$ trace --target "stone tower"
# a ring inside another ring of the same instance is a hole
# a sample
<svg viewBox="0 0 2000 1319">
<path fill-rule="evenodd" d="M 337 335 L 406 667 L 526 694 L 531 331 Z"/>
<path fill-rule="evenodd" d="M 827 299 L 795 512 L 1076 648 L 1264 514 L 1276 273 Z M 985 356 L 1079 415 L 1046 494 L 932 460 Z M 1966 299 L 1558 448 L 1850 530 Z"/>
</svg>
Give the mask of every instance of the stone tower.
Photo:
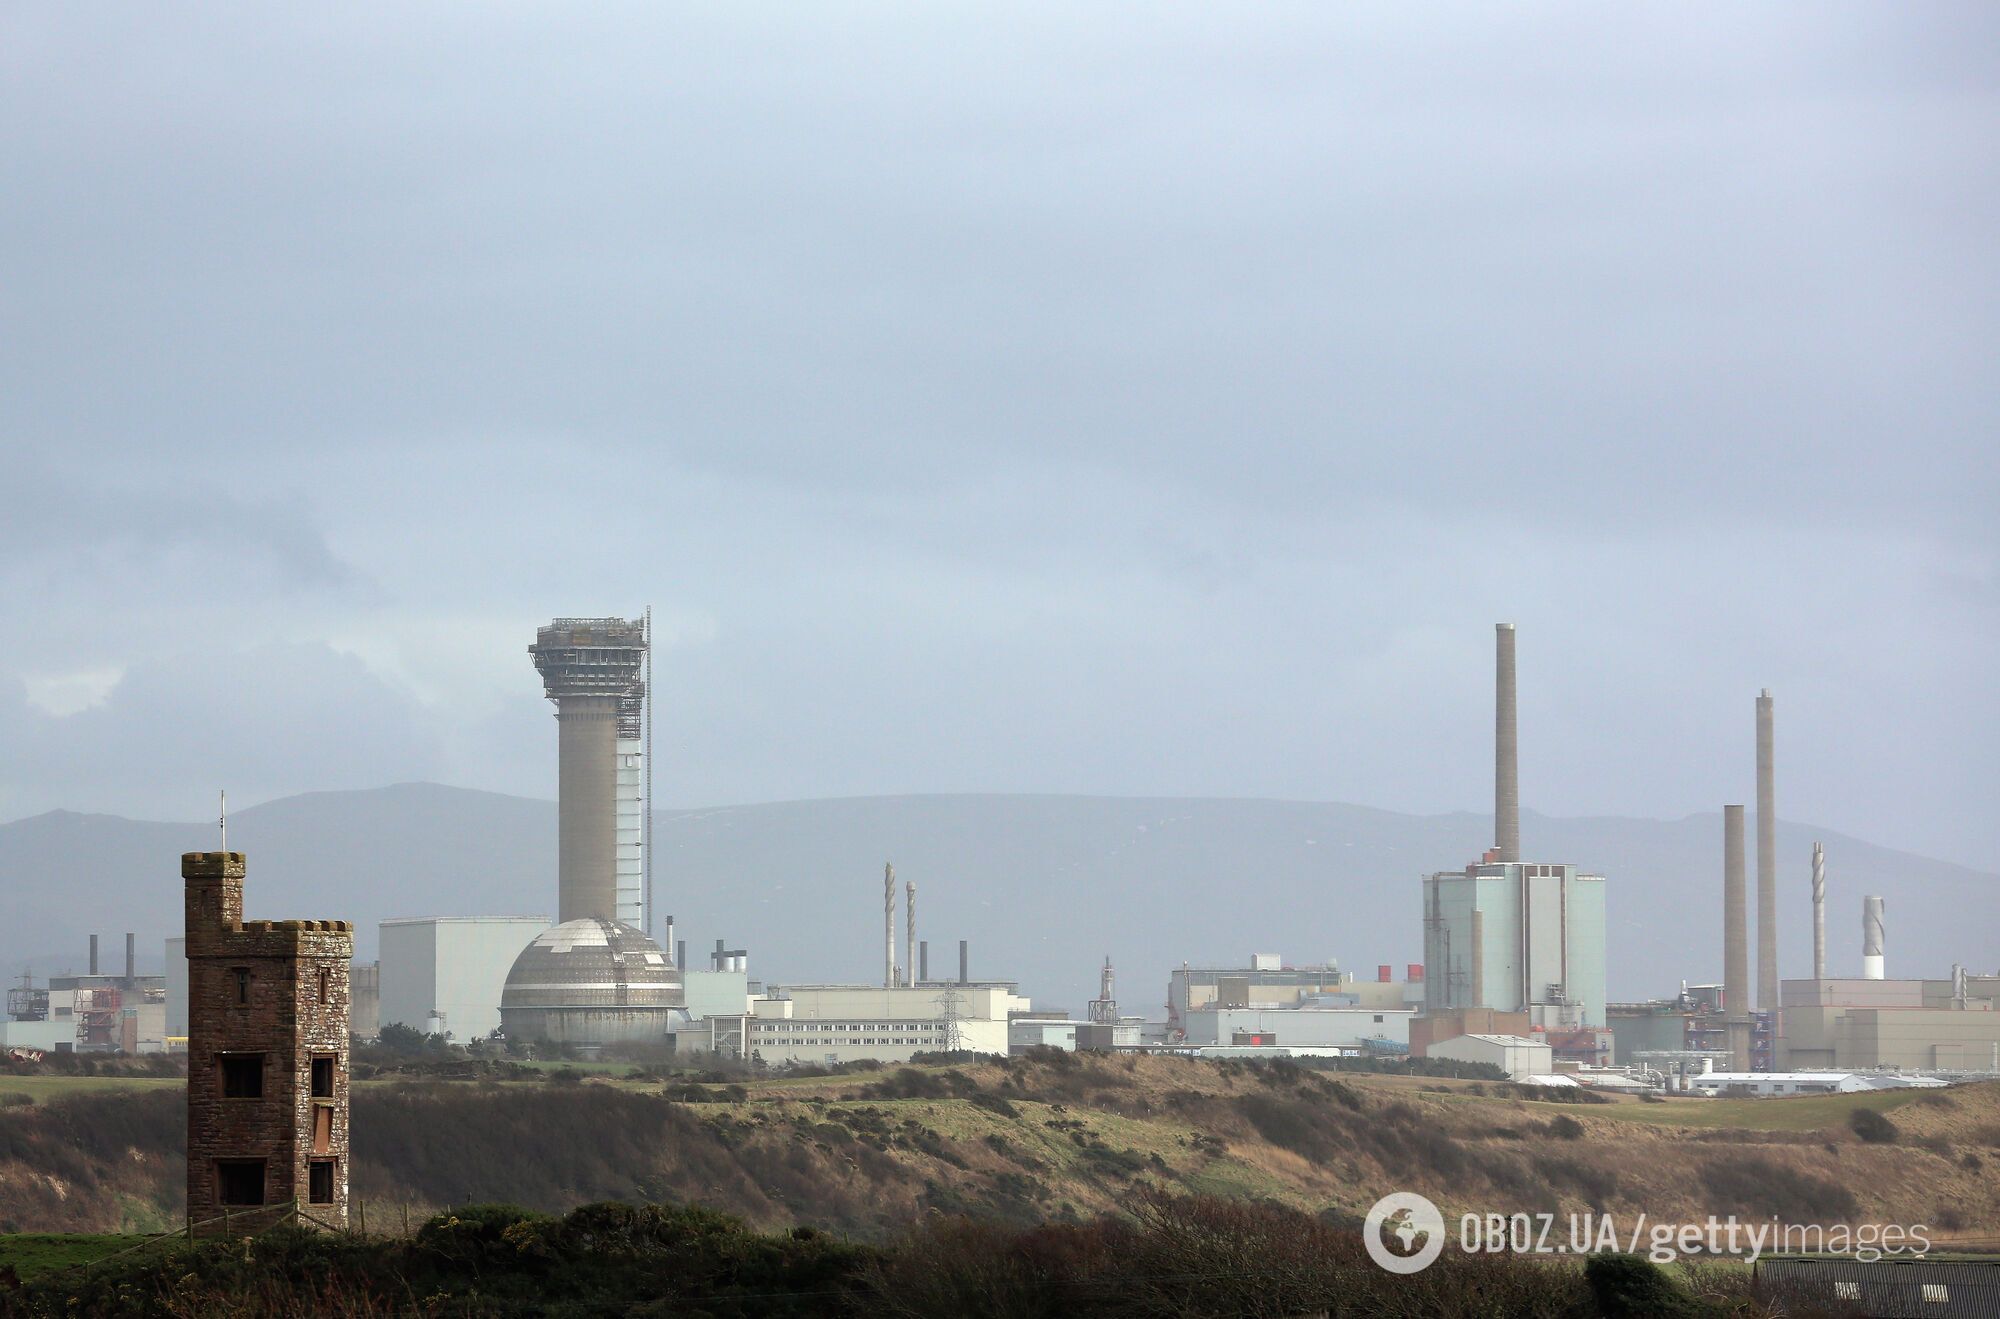
<svg viewBox="0 0 2000 1319">
<path fill-rule="evenodd" d="M 197 1232 L 222 1230 L 224 1215 L 255 1227 L 274 1221 L 293 1206 L 323 1224 L 345 1227 L 348 1213 L 349 1091 L 349 971 L 353 950 L 352 925 L 345 921 L 242 921 L 245 857 L 239 852 L 195 852 L 181 857 L 185 894 L 189 1020 L 187 1202 L 189 1219 Z"/>
</svg>

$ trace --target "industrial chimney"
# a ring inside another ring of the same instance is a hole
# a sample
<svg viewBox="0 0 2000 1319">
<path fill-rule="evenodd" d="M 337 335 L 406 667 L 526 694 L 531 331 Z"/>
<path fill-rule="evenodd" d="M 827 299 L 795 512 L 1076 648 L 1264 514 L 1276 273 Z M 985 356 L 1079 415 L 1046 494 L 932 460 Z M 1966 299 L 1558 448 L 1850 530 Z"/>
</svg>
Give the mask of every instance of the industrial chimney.
<svg viewBox="0 0 2000 1319">
<path fill-rule="evenodd" d="M 1864 979 L 1881 980 L 1885 976 L 1884 957 L 1884 899 L 1879 896 L 1865 896 L 1863 902 L 1863 940 L 1862 975 Z"/>
<path fill-rule="evenodd" d="M 906 963 L 903 969 L 905 984 L 911 987 L 916 985 L 918 953 L 916 934 L 916 887 L 913 881 L 906 881 L 905 888 L 906 916 Z"/>
<path fill-rule="evenodd" d="M 136 980 L 136 934 L 128 931 L 125 936 L 125 963 L 124 978 L 126 982 L 127 988 L 133 988 Z"/>
<path fill-rule="evenodd" d="M 1812 851 L 1813 949 L 1813 974 L 1815 981 L 1823 981 L 1826 977 L 1825 946 L 1825 857 L 1823 845 L 1815 841 Z"/>
<path fill-rule="evenodd" d="M 1498 623 L 1496 627 L 1496 698 L 1495 861 L 1516 863 L 1521 859 L 1519 807 L 1515 626 L 1510 623 Z"/>
<path fill-rule="evenodd" d="M 1745 873 L 1744 807 L 1738 803 L 1723 807 L 1724 842 L 1724 1008 L 1733 1071 L 1748 1072 L 1751 1066 L 1750 981 L 1748 960 Z"/>
<path fill-rule="evenodd" d="M 1757 790 L 1757 904 L 1758 908 L 1757 1005 L 1761 1012 L 1775 1012 L 1779 1006 L 1779 977 L 1777 951 L 1777 899 L 1774 786 L 1773 700 L 1769 689 L 1763 689 L 1756 702 Z"/>
<path fill-rule="evenodd" d="M 893 865 L 885 862 L 884 882 L 885 959 L 884 970 L 884 988 L 893 988 L 897 983 L 895 956 L 895 882 Z"/>
<path fill-rule="evenodd" d="M 92 976 L 99 975 L 99 940 L 98 935 L 93 933 L 89 937 L 89 949 L 88 974 Z"/>
</svg>

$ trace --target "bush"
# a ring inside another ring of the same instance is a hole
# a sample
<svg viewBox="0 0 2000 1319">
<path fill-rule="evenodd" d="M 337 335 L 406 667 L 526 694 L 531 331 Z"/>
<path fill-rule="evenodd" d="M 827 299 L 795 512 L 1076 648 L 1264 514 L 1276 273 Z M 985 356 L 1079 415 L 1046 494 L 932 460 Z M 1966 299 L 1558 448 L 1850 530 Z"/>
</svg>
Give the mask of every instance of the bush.
<svg viewBox="0 0 2000 1319">
<path fill-rule="evenodd" d="M 1704 1310 L 1660 1268 L 1637 1254 L 1605 1253 L 1591 1256 L 1586 1262 L 1583 1275 L 1604 1319 L 1675 1319 L 1700 1315 Z"/>
<path fill-rule="evenodd" d="M 1551 1137 L 1566 1140 L 1577 1140 L 1585 1134 L 1585 1129 L 1579 1121 L 1565 1114 L 1560 1114 L 1542 1125 L 1542 1130 Z"/>
<path fill-rule="evenodd" d="M 1701 1172 L 1702 1185 L 1715 1200 L 1710 1212 L 1735 1212 L 1762 1217 L 1775 1217 L 1791 1223 L 1835 1222 L 1853 1219 L 1860 1209 L 1853 1193 L 1843 1185 L 1755 1155 L 1731 1153 L 1708 1162 Z"/>
<path fill-rule="evenodd" d="M 1884 1114 L 1872 1108 L 1857 1108 L 1850 1113 L 1850 1126 L 1861 1140 L 1868 1143 L 1883 1144 L 1894 1143 L 1901 1132 L 1896 1124 Z"/>
</svg>

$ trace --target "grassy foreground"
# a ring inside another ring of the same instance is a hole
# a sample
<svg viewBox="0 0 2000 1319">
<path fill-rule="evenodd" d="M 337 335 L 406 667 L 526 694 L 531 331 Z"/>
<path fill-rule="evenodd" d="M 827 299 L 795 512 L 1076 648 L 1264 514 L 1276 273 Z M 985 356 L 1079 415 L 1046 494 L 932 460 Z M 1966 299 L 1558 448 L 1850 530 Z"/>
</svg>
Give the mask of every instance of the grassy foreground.
<svg viewBox="0 0 2000 1319">
<path fill-rule="evenodd" d="M 708 1209 L 597 1203 L 556 1218 L 498 1205 L 471 1206 L 434 1218 L 409 1238 L 385 1239 L 278 1229 L 248 1240 L 191 1244 L 174 1240 L 92 1266 L 44 1269 L 16 1284 L 0 1280 L 0 1317 L 306 1314 L 480 1316 L 964 1316 L 968 1319 L 1040 1319 L 1079 1314 L 1125 1317 L 1286 1316 L 1521 1316 L 1525 1319 L 1713 1319 L 1825 1313 L 1802 1297 L 1761 1298 L 1742 1269 L 1678 1277 L 1630 1256 L 1596 1256 L 1582 1264 L 1447 1252 L 1428 1269 L 1406 1277 L 1385 1272 L 1368 1259 L 1358 1234 L 1283 1208 L 1141 1189 L 1123 1212 L 1087 1222 L 1016 1228 L 958 1218 L 929 1218 L 885 1242 L 863 1243 L 806 1228 L 764 1233 Z"/>
</svg>

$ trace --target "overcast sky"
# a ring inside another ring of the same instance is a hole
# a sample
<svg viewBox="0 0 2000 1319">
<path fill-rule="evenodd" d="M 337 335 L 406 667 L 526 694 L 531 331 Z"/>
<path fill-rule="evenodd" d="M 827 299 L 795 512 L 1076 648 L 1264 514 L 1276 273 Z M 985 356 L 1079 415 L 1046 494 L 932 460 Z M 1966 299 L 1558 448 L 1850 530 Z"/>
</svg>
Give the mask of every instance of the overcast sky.
<svg viewBox="0 0 2000 1319">
<path fill-rule="evenodd" d="M 1775 690 L 1782 815 L 1990 869 L 2000 845 L 2000 517 L 2000 9 L 1989 4 L 1812 6 L 664 6 L 9 6 L 0 20 L 0 617 L 0 819 L 61 807 L 184 820 L 285 793 L 423 779 L 552 797 L 556 730 L 524 648 L 550 615 L 657 611 L 661 805 L 962 790 L 1290 796 L 1431 811 L 1490 807 L 1492 623 L 1520 624 L 1524 803 L 1547 813 L 1677 816 L 1753 798 L 1753 697 Z"/>
</svg>

